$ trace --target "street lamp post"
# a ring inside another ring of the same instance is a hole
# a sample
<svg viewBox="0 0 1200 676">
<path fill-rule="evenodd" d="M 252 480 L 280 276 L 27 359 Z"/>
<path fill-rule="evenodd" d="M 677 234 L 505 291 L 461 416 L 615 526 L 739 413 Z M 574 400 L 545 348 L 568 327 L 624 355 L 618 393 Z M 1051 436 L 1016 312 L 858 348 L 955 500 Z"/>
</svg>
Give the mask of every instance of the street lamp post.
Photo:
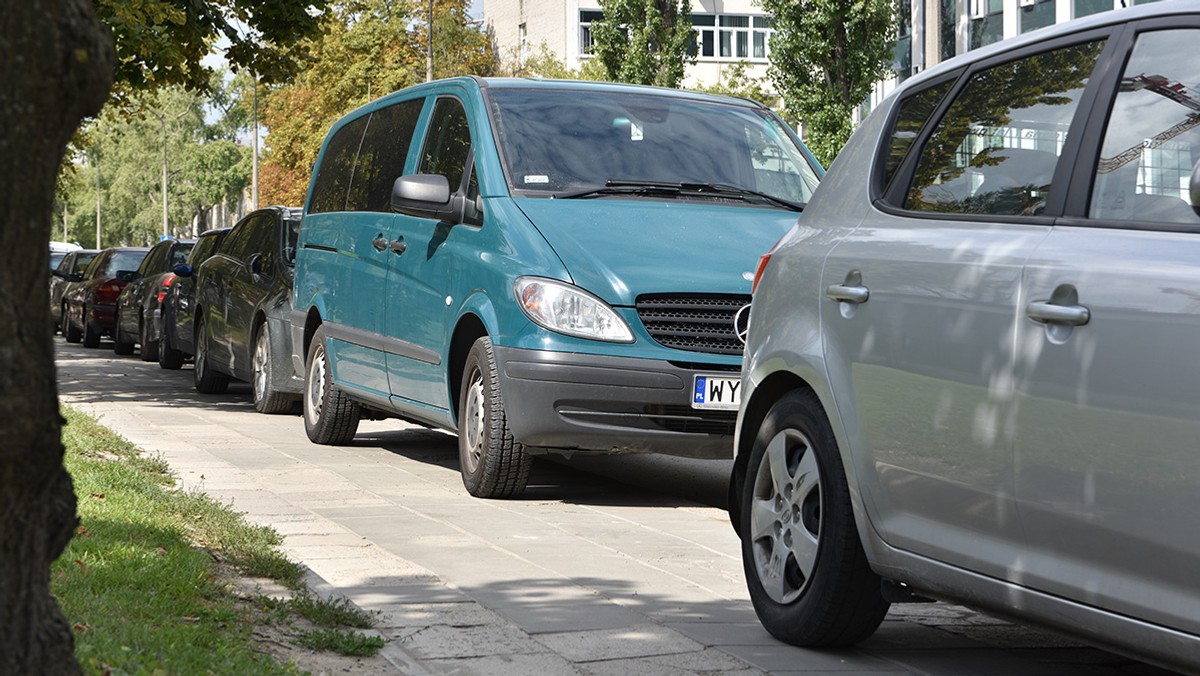
<svg viewBox="0 0 1200 676">
<path fill-rule="evenodd" d="M 434 28 L 433 24 L 434 14 L 434 9 L 433 0 L 429 0 L 428 7 L 428 37 L 426 67 L 427 82 L 433 80 L 433 44 Z"/>
</svg>

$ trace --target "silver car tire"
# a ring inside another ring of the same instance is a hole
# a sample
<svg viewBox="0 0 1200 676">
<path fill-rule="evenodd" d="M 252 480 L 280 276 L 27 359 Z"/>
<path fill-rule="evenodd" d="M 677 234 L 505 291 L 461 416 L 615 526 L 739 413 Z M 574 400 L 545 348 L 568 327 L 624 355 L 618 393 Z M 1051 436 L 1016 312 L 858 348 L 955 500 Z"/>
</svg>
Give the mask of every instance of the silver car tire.
<svg viewBox="0 0 1200 676">
<path fill-rule="evenodd" d="M 818 398 L 809 390 L 790 391 L 772 406 L 758 432 L 748 462 L 740 505 L 743 565 L 752 602 L 762 625 L 779 640 L 803 647 L 840 647 L 853 645 L 873 633 L 886 615 L 889 605 L 882 595 L 881 579 L 871 570 L 857 533 L 846 477 L 834 435 Z"/>
<path fill-rule="evenodd" d="M 491 341 L 487 336 L 476 340 L 467 357 L 463 373 L 458 416 L 458 443 L 461 473 L 464 485 L 472 496 L 484 498 L 510 498 L 518 496 L 525 490 L 532 462 L 532 458 L 514 438 L 507 424 L 507 418 Z"/>
<path fill-rule="evenodd" d="M 341 445 L 351 442 L 357 430 L 361 412 L 360 406 L 339 390 L 332 380 L 323 327 L 319 327 L 313 335 L 307 360 L 303 399 L 303 412 L 306 434 L 313 443 L 328 445 Z"/>
</svg>

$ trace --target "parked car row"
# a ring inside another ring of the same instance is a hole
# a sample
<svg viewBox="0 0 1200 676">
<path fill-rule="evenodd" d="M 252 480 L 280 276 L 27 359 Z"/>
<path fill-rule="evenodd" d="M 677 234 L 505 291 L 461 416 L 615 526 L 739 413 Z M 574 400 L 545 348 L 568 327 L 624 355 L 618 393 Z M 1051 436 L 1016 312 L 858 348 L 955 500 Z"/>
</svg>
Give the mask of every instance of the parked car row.
<svg viewBox="0 0 1200 676">
<path fill-rule="evenodd" d="M 157 361 L 163 369 L 178 369 L 194 355 L 196 390 L 209 394 L 224 392 L 231 378 L 251 382 L 255 408 L 265 413 L 287 412 L 299 399 L 302 380 L 292 369 L 289 326 L 292 270 L 300 213 L 298 208 L 268 207 L 251 213 L 232 227 L 207 231 L 194 240 L 164 239 L 151 248 L 117 248 L 69 253 L 55 271 L 51 283 L 51 300 L 66 340 L 96 348 L 102 336 L 111 336 L 116 355 L 132 355 L 137 347 L 142 361 Z M 81 269 L 93 257 L 96 261 Z"/>
<path fill-rule="evenodd" d="M 305 430 L 315 444 L 346 444 L 363 416 L 399 418 L 457 433 L 463 485 L 476 497 L 510 498 L 524 491 L 532 457 L 543 454 L 660 452 L 699 457 L 735 457 L 729 516 L 739 534 L 750 597 L 763 625 L 780 640 L 809 647 L 851 646 L 874 633 L 893 602 L 945 599 L 1028 620 L 1173 668 L 1200 672 L 1200 537 L 1196 527 L 1200 361 L 1190 357 L 1200 323 L 1200 123 L 1200 4 L 1171 2 L 1102 14 L 975 50 L 907 81 L 863 122 L 826 176 L 793 132 L 771 110 L 745 100 L 619 84 L 464 78 L 427 83 L 376 100 L 337 121 L 322 144 L 303 210 L 275 207 L 250 214 L 227 233 L 201 236 L 188 261 L 145 285 L 158 299 L 163 326 L 145 333 L 147 310 L 132 302 L 128 322 L 117 323 L 118 352 L 136 335 L 171 369 L 194 352 L 196 389 L 220 393 L 231 378 L 252 382 L 256 409 L 280 413 L 301 397 Z M 105 250 L 86 269 L 100 281 L 62 294 L 63 334 L 95 343 L 123 276 L 106 260 L 127 250 Z"/>
</svg>

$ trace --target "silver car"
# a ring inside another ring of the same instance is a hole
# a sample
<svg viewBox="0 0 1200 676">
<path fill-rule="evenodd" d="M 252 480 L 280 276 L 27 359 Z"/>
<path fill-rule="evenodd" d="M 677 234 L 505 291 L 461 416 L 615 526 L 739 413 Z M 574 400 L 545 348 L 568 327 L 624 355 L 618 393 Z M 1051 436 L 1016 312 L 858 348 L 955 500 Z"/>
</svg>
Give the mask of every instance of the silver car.
<svg viewBox="0 0 1200 676">
<path fill-rule="evenodd" d="M 1192 0 L 1116 10 L 979 49 L 907 81 L 864 122 L 835 162 L 795 228 L 760 262 L 746 349 L 730 514 L 739 533 L 750 594 L 761 621 L 776 638 L 802 646 L 845 646 L 864 639 L 877 628 L 892 602 L 932 596 L 1027 620 L 1173 669 L 1200 670 L 1200 215 L 1200 4 Z"/>
</svg>

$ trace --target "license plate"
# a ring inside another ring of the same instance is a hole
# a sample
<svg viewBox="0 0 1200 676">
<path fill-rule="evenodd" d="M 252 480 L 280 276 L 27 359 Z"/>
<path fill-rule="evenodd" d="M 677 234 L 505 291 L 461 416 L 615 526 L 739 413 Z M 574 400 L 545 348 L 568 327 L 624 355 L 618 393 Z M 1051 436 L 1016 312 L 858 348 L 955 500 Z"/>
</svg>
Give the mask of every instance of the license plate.
<svg viewBox="0 0 1200 676">
<path fill-rule="evenodd" d="M 709 375 L 695 375 L 694 382 L 692 407 L 698 409 L 708 409 L 737 410 L 740 403 L 740 377 L 733 377 Z"/>
</svg>

